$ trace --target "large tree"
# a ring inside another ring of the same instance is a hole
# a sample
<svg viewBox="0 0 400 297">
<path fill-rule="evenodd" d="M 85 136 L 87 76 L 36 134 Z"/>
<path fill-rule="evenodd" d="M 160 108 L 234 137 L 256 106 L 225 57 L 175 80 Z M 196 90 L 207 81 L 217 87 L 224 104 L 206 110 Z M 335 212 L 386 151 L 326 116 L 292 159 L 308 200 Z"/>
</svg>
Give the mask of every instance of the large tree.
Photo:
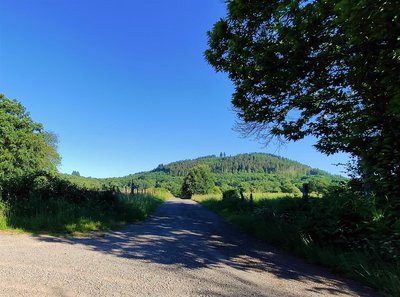
<svg viewBox="0 0 400 297">
<path fill-rule="evenodd" d="M 60 161 L 60 157 L 56 150 L 57 138 L 55 134 L 51 132 L 45 132 L 42 125 L 33 121 L 28 113 L 21 103 L 7 98 L 2 94 L 0 94 L 0 190 L 3 183 L 11 178 L 38 171 L 51 171 L 55 170 Z"/>
<path fill-rule="evenodd" d="M 216 23 L 209 35 L 209 48 L 205 54 L 208 61 L 218 71 L 227 72 L 236 87 L 232 100 L 240 121 L 240 128 L 243 133 L 268 140 L 272 137 L 279 137 L 289 140 L 299 140 L 310 134 L 318 138 L 316 148 L 322 152 L 330 154 L 342 151 L 350 153 L 359 161 L 358 168 L 381 199 L 380 203 L 396 208 L 400 207 L 400 18 L 399 13 L 400 1 L 373 0 L 227 0 L 228 15 Z"/>
<path fill-rule="evenodd" d="M 215 185 L 215 180 L 213 175 L 210 170 L 210 168 L 206 165 L 198 165 L 193 167 L 185 177 L 182 186 L 181 193 L 184 198 L 191 198 L 195 194 L 206 194 L 211 193 Z"/>
</svg>

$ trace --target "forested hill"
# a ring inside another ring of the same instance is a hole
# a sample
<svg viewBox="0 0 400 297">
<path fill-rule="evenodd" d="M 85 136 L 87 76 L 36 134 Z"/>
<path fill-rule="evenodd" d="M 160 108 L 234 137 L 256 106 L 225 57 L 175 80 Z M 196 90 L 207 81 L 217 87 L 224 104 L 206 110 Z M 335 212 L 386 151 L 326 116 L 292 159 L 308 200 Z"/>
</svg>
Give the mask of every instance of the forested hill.
<svg viewBox="0 0 400 297">
<path fill-rule="evenodd" d="M 214 175 L 216 191 L 222 191 L 238 187 L 252 189 L 259 192 L 290 193 L 300 193 L 300 189 L 305 182 L 310 183 L 316 190 L 325 188 L 334 181 L 343 180 L 343 177 L 333 176 L 328 173 L 285 158 L 263 153 L 240 154 L 235 156 L 226 156 L 222 152 L 219 156 L 208 156 L 190 160 L 186 160 L 174 162 L 165 165 L 161 164 L 153 170 L 146 172 L 137 173 L 122 177 L 114 178 L 97 179 L 93 178 L 86 178 L 75 175 L 63 175 L 69 180 L 73 182 L 87 187 L 102 188 L 108 188 L 111 186 L 116 186 L 124 188 L 146 189 L 154 187 L 160 187 L 165 188 L 175 195 L 179 196 L 184 177 L 195 165 L 207 165 L 211 170 Z"/>
<path fill-rule="evenodd" d="M 161 164 L 152 172 L 165 172 L 165 173 L 177 176 L 185 176 L 191 168 L 202 163 L 208 165 L 213 173 L 217 174 L 232 173 L 276 173 L 294 176 L 313 174 L 324 174 L 324 172 L 291 160 L 270 154 L 260 153 L 241 154 L 234 156 L 226 156 L 222 152 L 219 157 L 212 155 L 190 160 L 177 161 L 166 165 Z"/>
</svg>

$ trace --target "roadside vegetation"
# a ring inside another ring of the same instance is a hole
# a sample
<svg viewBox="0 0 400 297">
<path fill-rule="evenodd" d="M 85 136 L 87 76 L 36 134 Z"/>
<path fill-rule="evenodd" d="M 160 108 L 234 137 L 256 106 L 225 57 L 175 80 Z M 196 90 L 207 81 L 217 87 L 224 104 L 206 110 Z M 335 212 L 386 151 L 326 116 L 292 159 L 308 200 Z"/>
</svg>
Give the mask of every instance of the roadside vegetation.
<svg viewBox="0 0 400 297">
<path fill-rule="evenodd" d="M 48 233 L 77 234 L 103 230 L 146 219 L 158 206 L 171 195 L 164 189 L 149 189 L 145 194 L 124 194 L 114 189 L 102 190 L 95 190 L 77 186 L 61 178 L 56 174 L 50 174 L 42 172 L 14 180 L 15 188 L 8 187 L 5 196 L 0 203 L 0 230 L 4 230 L 40 233 Z M 19 188 L 23 185 L 23 190 Z"/>
<path fill-rule="evenodd" d="M 210 194 L 206 195 L 194 195 L 192 199 L 220 215 L 227 221 L 242 231 L 252 235 L 263 241 L 282 248 L 305 259 L 310 262 L 328 267 L 333 271 L 350 277 L 378 290 L 387 296 L 400 296 L 400 225 L 397 225 L 395 230 L 391 229 L 382 218 L 382 214 L 374 207 L 373 201 L 366 202 L 362 195 L 354 196 L 354 192 L 345 187 L 334 187 L 322 198 L 312 197 L 305 201 L 298 197 L 289 196 L 284 198 L 281 194 L 268 193 L 264 194 L 260 193 L 254 194 L 254 203 L 250 202 L 248 192 L 243 202 L 238 191 L 234 190 L 225 192 L 221 195 Z"/>
<path fill-rule="evenodd" d="M 100 183 L 98 179 L 93 179 L 74 176 L 69 177 L 57 172 L 57 167 L 61 159 L 57 152 L 57 136 L 52 132 L 45 131 L 42 125 L 33 121 L 29 114 L 21 104 L 15 100 L 11 100 L 0 94 L 0 230 L 10 230 L 24 232 L 29 232 L 75 234 L 106 229 L 145 219 L 170 195 L 168 191 L 161 189 L 149 189 L 140 193 L 124 194 L 116 187 L 109 184 Z"/>
</svg>

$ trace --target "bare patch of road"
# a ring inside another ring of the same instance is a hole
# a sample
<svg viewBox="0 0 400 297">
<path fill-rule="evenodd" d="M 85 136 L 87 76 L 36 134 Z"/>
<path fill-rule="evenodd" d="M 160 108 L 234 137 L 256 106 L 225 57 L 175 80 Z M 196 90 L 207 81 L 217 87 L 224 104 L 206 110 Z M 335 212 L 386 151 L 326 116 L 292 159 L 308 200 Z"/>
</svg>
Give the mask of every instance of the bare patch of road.
<svg viewBox="0 0 400 297">
<path fill-rule="evenodd" d="M 218 217 L 195 202 L 188 200 L 172 199 L 165 202 L 149 220 L 92 238 L 63 238 L 48 236 L 39 236 L 0 234 L 0 296 L 331 296 L 376 296 L 372 291 L 355 283 L 335 276 L 318 267 L 311 266 L 299 260 L 237 232 Z"/>
</svg>

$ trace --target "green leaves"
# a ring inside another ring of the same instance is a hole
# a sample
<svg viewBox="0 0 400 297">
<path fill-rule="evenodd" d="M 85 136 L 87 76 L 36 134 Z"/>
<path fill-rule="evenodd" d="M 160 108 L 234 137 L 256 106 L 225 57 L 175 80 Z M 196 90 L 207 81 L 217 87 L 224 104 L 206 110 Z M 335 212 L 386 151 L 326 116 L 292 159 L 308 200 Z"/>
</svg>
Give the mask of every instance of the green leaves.
<svg viewBox="0 0 400 297">
<path fill-rule="evenodd" d="M 397 162 L 400 154 L 400 74 L 400 60 L 398 56 L 400 45 L 400 30 L 398 10 L 398 1 L 372 0 L 295 1 L 241 0 L 229 0 L 227 17 L 219 21 L 209 34 L 209 47 L 206 52 L 207 61 L 218 71 L 226 71 L 236 87 L 231 100 L 240 120 L 238 130 L 245 135 L 268 141 L 273 137 L 280 137 L 287 140 L 298 140 L 310 134 L 317 138 L 316 148 L 327 154 L 343 151 L 363 160 L 362 171 L 367 172 L 371 179 L 375 179 L 376 191 L 382 199 L 387 195 L 400 206 L 400 193 L 395 185 L 400 185 L 400 167 Z M 387 180 L 385 184 L 378 185 L 378 180 Z"/>
<path fill-rule="evenodd" d="M 211 193 L 214 188 L 215 184 L 214 176 L 212 174 L 208 166 L 204 165 L 199 165 L 192 168 L 187 175 L 184 180 L 182 186 L 182 196 L 185 198 L 191 198 L 195 194 L 206 194 Z"/>
<path fill-rule="evenodd" d="M 60 160 L 60 158 L 56 150 L 57 138 L 54 133 L 44 132 L 42 124 L 34 122 L 31 118 L 29 114 L 21 104 L 15 100 L 10 100 L 0 93 L 0 186 L 6 181 L 13 177 L 20 176 L 24 174 L 42 170 L 50 171 L 55 170 Z"/>
</svg>

